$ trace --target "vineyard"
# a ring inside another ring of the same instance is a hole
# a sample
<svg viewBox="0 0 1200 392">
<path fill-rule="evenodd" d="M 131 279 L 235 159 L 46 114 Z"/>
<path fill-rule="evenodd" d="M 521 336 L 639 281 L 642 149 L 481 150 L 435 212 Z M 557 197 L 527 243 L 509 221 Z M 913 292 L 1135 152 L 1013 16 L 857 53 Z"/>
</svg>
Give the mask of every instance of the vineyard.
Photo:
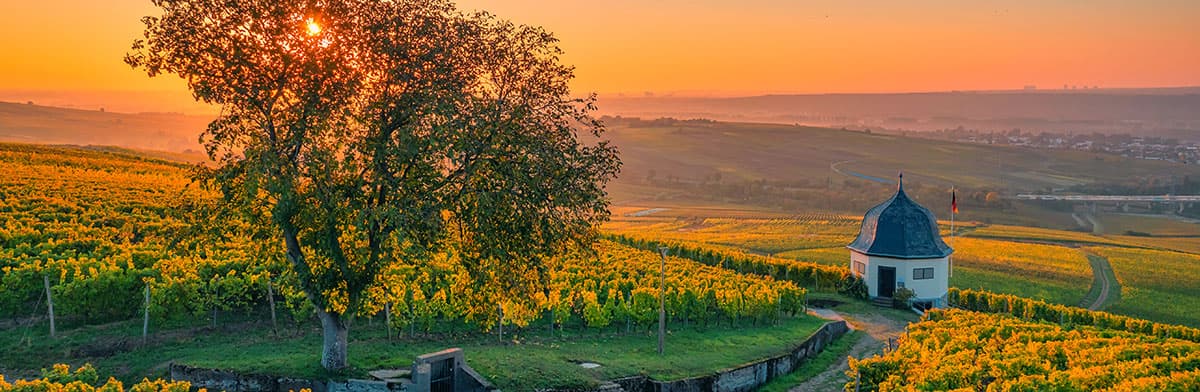
<svg viewBox="0 0 1200 392">
<path fill-rule="evenodd" d="M 630 235 L 683 242 L 740 248 L 756 253 L 771 254 L 802 249 L 824 248 L 844 246 L 851 241 L 857 232 L 860 220 L 833 214 L 817 214 L 813 213 L 789 219 L 750 219 L 708 218 L 697 221 L 685 219 L 672 220 L 652 219 L 621 219 L 605 224 L 604 229 L 615 234 Z"/>
<path fill-rule="evenodd" d="M 1200 283 L 1200 256 L 1177 252 L 1128 248 L 1097 247 L 1088 249 L 1108 258 L 1121 285 L 1121 300 L 1110 307 L 1110 311 L 1160 321 L 1200 327 Z"/>
<path fill-rule="evenodd" d="M 605 228 L 616 235 L 640 240 L 679 244 L 742 258 L 755 258 L 760 263 L 777 265 L 814 263 L 844 269 L 848 266 L 849 254 L 845 247 L 854 237 L 860 226 L 858 220 L 830 214 L 811 214 L 790 219 L 745 219 L 709 218 L 700 220 L 649 218 L 621 219 L 608 223 Z M 986 289 L 1003 293 L 1018 294 L 1062 304 L 1076 304 L 1087 293 L 1092 277 L 1087 259 L 1080 251 L 1063 246 L 1025 243 L 973 237 L 958 237 L 953 240 L 955 271 L 951 279 L 951 285 L 962 288 Z M 811 287 L 816 282 L 796 281 L 802 286 Z M 1059 235 L 1074 235 L 1069 232 L 1045 231 Z M 950 235 L 947 224 L 942 235 Z M 974 222 L 959 226 L 975 227 Z M 1012 276 L 1022 276 L 1022 280 L 1013 280 Z"/>
<path fill-rule="evenodd" d="M 162 329 L 281 319 L 278 329 L 300 331 L 313 326 L 313 309 L 273 245 L 275 240 L 247 230 L 240 220 L 211 210 L 212 195 L 188 181 L 188 166 L 119 152 L 60 147 L 0 144 L 0 293 L 0 317 L 20 334 L 4 341 L 24 370 L 51 364 L 33 355 L 46 317 L 50 300 L 61 327 L 77 342 L 80 331 L 103 323 L 138 323 L 120 334 L 141 333 L 143 315 L 152 334 Z M 508 336 L 567 339 L 521 349 L 570 365 L 573 358 L 557 358 L 553 346 L 591 353 L 588 342 L 621 340 L 635 348 L 657 322 L 661 283 L 669 328 L 681 335 L 723 334 L 752 336 L 761 344 L 735 362 L 771 354 L 771 345 L 786 345 L 771 330 L 802 335 L 819 323 L 804 316 L 810 290 L 843 299 L 865 297 L 865 284 L 848 273 L 846 245 L 858 231 L 859 220 L 833 214 L 811 214 L 783 219 L 635 217 L 609 222 L 599 243 L 548 262 L 544 288 L 525 298 L 504 297 L 470 279 L 454 253 L 440 253 L 427 262 L 392 266 L 369 292 L 370 303 L 355 316 L 379 326 L 363 330 L 370 342 L 405 339 L 409 350 L 436 349 L 437 342 L 413 343 L 445 336 L 472 336 L 494 344 Z M 1140 351 L 1153 341 L 1200 341 L 1200 330 L 1127 317 L 1133 316 L 1195 327 L 1196 287 L 1198 256 L 1170 251 L 1104 246 L 1084 249 L 1110 259 L 1124 291 L 1112 314 L 1069 307 L 1086 293 L 1093 277 L 1084 252 L 1064 246 L 1016 241 L 1059 241 L 1111 245 L 1123 242 L 1081 233 L 1017 227 L 981 226 L 956 239 L 950 303 L 969 310 L 1003 315 L 973 315 L 1015 331 L 1033 330 L 1021 344 L 1038 342 L 1087 351 L 1074 340 L 1101 341 Z M 1018 351 L 1012 361 L 969 361 L 960 353 L 930 359 L 970 374 L 951 377 L 950 370 L 919 374 L 925 368 L 942 369 L 940 363 L 904 364 L 891 355 L 860 361 L 864 384 L 886 389 L 1018 384 L 1122 389 L 1126 385 L 1077 376 L 1076 364 L 1062 370 L 1024 362 Z M 566 369 L 545 370 L 576 383 L 648 371 L 675 377 L 704 373 L 707 366 L 732 359 L 719 356 L 702 366 L 650 365 L 652 355 L 593 374 L 574 376 Z M 121 384 L 76 383 L 49 376 L 0 387 L 54 390 L 120 389 Z M 292 345 L 300 363 L 311 360 L 304 338 L 280 341 L 273 332 L 248 343 L 224 336 L 220 347 Z M 477 369 L 502 374 L 511 349 L 481 345 Z M 917 333 L 971 313 L 952 311 L 935 313 L 909 335 Z M 905 341 L 898 350 L 950 350 L 955 342 Z M 1175 382 L 1170 373 L 1147 373 L 1139 382 L 1159 383 Z M 501 384 L 529 386 L 527 375 L 498 376 Z M 1031 376 L 1008 381 L 1004 371 L 1027 365 Z M 189 354 L 178 357 L 221 367 L 209 354 Z M 268 366 L 269 371 L 304 372 L 285 361 Z M 176 386 L 152 382 L 136 390 L 165 390 Z M 214 231 L 204 221 L 216 216 L 226 230 Z M 366 350 L 372 357 L 392 357 L 392 351 Z M 1048 328 L 1068 340 L 1038 334 Z M 621 355 L 607 350 L 593 355 Z M 667 247 L 665 261 L 657 250 Z"/>
<path fill-rule="evenodd" d="M 665 246 L 669 252 L 709 266 L 717 266 L 725 270 L 732 270 L 742 274 L 750 274 L 792 282 L 802 287 L 825 291 L 834 291 L 860 298 L 866 298 L 866 288 L 862 280 L 852 275 L 847 268 L 746 253 L 732 248 L 707 246 L 702 244 L 616 235 L 611 237 L 614 241 L 641 249 L 658 249 Z"/>
<path fill-rule="evenodd" d="M 151 324 L 178 319 L 217 323 L 219 314 L 262 313 L 275 306 L 298 322 L 311 318 L 312 307 L 293 283 L 287 268 L 244 235 L 210 239 L 191 231 L 195 214 L 209 196 L 188 182 L 185 166 L 123 154 L 67 148 L 0 144 L 0 214 L 5 215 L 0 232 L 0 318 L 19 319 L 46 314 L 47 291 L 60 322 L 90 324 L 130 319 L 148 313 Z M 523 327 L 536 320 L 560 327 L 633 329 L 656 321 L 659 296 L 659 254 L 608 242 L 550 263 L 559 267 L 549 273 L 548 289 L 531 298 L 499 298 L 471 284 L 452 255 L 440 255 L 424 266 L 403 265 L 386 272 L 382 283 L 371 292 L 372 302 L 361 317 L 385 317 L 399 330 L 428 332 L 444 325 L 464 324 L 485 332 L 504 325 Z M 671 322 L 706 324 L 720 321 L 762 323 L 801 313 L 805 290 L 789 282 L 752 274 L 744 274 L 671 255 L 666 261 L 665 301 Z"/>
<path fill-rule="evenodd" d="M 184 166 L 126 155 L 65 148 L 0 144 L 0 212 L 4 217 L 0 227 L 0 318 L 20 317 L 40 313 L 43 302 L 45 277 L 61 311 L 89 322 L 102 322 L 132 317 L 140 311 L 145 280 L 155 280 L 155 264 L 176 256 L 169 248 L 183 235 L 189 223 L 180 207 L 204 196 L 198 191 L 189 187 Z M 231 257 L 224 257 L 232 263 L 242 262 Z M 213 270 L 206 279 L 217 275 Z"/>
<path fill-rule="evenodd" d="M 991 225 L 971 231 L 968 236 L 977 237 L 1033 241 L 1045 241 L 1087 244 L 1125 246 L 1137 246 L 1138 244 L 1106 237 L 1098 236 L 1087 233 L 1019 226 Z"/>
<path fill-rule="evenodd" d="M 1019 295 L 1061 304 L 1076 304 L 1087 292 L 1092 280 L 1092 273 L 1085 255 L 1078 250 L 1062 246 L 1013 242 L 964 237 L 960 237 L 953 240 L 955 252 L 953 256 L 954 270 L 950 282 L 952 286 L 967 289 L 984 289 L 995 292 Z M 1012 279 L 1018 275 L 1021 279 Z"/>
<path fill-rule="evenodd" d="M 1200 388 L 1200 343 L 1080 325 L 1038 322 L 1011 316 L 950 309 L 930 311 L 921 322 L 910 325 L 895 347 L 881 356 L 850 360 L 852 381 L 845 387 L 849 390 L 878 391 L 955 390 L 1035 390 L 1124 391 L 1195 390 Z"/>
<path fill-rule="evenodd" d="M 0 374 L 0 392 L 20 392 L 31 391 L 54 392 L 92 392 L 96 391 L 107 392 L 122 392 L 127 391 L 123 383 L 113 378 L 108 378 L 103 384 L 99 384 L 99 375 L 95 368 L 88 363 L 72 371 L 67 364 L 56 364 L 49 369 L 42 369 L 40 378 L 29 380 L 21 379 L 10 383 Z M 190 384 L 186 382 L 178 382 L 145 379 L 127 388 L 131 392 L 189 392 Z"/>
</svg>

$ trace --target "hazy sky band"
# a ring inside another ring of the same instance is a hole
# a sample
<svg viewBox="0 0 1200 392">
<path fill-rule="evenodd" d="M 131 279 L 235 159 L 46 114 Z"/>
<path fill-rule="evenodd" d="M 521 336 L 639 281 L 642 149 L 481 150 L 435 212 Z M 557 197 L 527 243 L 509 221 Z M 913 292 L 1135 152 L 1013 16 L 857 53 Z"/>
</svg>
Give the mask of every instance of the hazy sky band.
<svg viewBox="0 0 1200 392">
<path fill-rule="evenodd" d="M 803 1 L 757 0 L 744 1 L 620 0 L 600 1 L 460 0 L 462 9 L 485 9 L 519 22 L 540 25 L 558 34 L 567 53 L 566 61 L 577 66 L 576 92 L 593 91 L 608 94 L 744 95 L 770 93 L 876 92 L 994 89 L 1017 89 L 1030 84 L 1044 89 L 1071 86 L 1131 87 L 1200 85 L 1200 1 L 971 1 L 929 0 L 907 1 Z M 152 81 L 120 61 L 141 28 L 139 17 L 155 12 L 147 0 L 44 0 L 0 2 L 0 54 L 0 90 L 44 90 L 67 91 L 128 90 L 183 91 L 182 82 L 168 78 Z"/>
</svg>

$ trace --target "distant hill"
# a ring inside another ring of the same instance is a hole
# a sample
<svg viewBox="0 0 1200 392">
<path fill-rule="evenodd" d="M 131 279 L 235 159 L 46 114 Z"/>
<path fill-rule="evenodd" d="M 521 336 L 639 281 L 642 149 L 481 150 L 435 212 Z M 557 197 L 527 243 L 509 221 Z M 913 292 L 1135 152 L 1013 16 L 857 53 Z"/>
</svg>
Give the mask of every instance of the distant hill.
<svg viewBox="0 0 1200 392">
<path fill-rule="evenodd" d="M 983 130 L 1006 130 L 1017 128 L 1029 131 L 1126 133 L 1165 136 L 1200 140 L 1200 88 L 1169 88 L 1165 89 L 1109 89 L 915 93 L 893 94 L 852 94 L 776 95 L 734 98 L 630 97 L 602 97 L 599 107 L 606 114 L 648 118 L 673 117 L 684 119 L 703 118 L 728 121 L 763 122 L 842 127 L 923 130 L 951 129 L 959 127 Z"/>
<path fill-rule="evenodd" d="M 660 178 L 671 177 L 694 181 L 719 176 L 721 181 L 798 181 L 823 182 L 830 177 L 839 181 L 850 178 L 889 183 L 902 169 L 908 178 L 941 186 L 1004 188 L 1016 191 L 1029 191 L 1099 182 L 1112 182 L 1141 177 L 1200 176 L 1200 166 L 1126 158 L 1111 154 L 964 143 L 804 126 L 693 121 L 611 119 L 609 135 L 620 149 L 624 163 L 622 181 L 653 175 Z"/>
<path fill-rule="evenodd" d="M 137 149 L 177 152 L 202 151 L 198 138 L 212 117 L 164 113 L 126 114 L 0 102 L 0 141 L 47 144 L 108 145 Z"/>
<path fill-rule="evenodd" d="M 823 211 L 858 214 L 890 195 L 898 172 L 903 171 L 909 194 L 931 207 L 948 206 L 951 186 L 958 187 L 959 203 L 971 218 L 999 223 L 1065 228 L 1076 227 L 1069 205 L 1058 205 L 1051 211 L 1045 203 L 1030 203 L 1007 199 L 1016 193 L 1060 191 L 1086 184 L 1106 185 L 1143 182 L 1157 184 L 1181 183 L 1184 177 L 1200 178 L 1200 165 L 1135 159 L 1104 153 L 951 142 L 895 135 L 802 126 L 701 121 L 610 119 L 608 136 L 619 149 L 624 165 L 619 178 L 610 188 L 617 206 L 641 206 L 645 209 L 695 207 L 728 209 L 753 206 L 788 213 Z"/>
<path fill-rule="evenodd" d="M 1003 194 L 1066 188 L 1078 185 L 1149 179 L 1162 183 L 1187 176 L 1200 179 L 1200 166 L 1124 158 L 1111 154 L 960 143 L 839 129 L 774 124 L 610 118 L 608 136 L 619 148 L 624 165 L 621 175 L 611 188 L 616 203 L 653 199 L 652 208 L 690 202 L 765 207 L 789 211 L 818 209 L 857 213 L 873 204 L 902 169 L 917 198 L 922 197 L 919 185 L 927 188 L 925 197 L 937 200 L 952 185 L 975 194 L 984 203 L 992 190 Z M 175 114 L 125 114 L 44 107 L 35 105 L 0 103 L 0 141 L 120 147 L 134 151 L 122 151 L 108 147 L 91 147 L 187 162 L 204 160 L 197 138 L 210 118 Z M 1063 226 L 1075 225 L 1069 214 L 1058 217 Z M 1033 210 L 1022 212 L 1027 216 L 1042 216 L 1047 211 Z"/>
</svg>

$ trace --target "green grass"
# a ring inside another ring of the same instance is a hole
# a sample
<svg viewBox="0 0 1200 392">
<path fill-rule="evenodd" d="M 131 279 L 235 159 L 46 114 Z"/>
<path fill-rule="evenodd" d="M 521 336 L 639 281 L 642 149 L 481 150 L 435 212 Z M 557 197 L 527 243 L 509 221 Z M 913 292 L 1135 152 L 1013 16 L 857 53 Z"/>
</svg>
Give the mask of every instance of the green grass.
<svg viewBox="0 0 1200 392">
<path fill-rule="evenodd" d="M 191 333 L 180 330 L 159 333 L 150 346 L 105 357 L 77 358 L 70 352 L 95 342 L 140 344 L 140 323 L 134 321 L 60 331 L 60 339 L 49 340 L 44 323 L 0 336 L 0 359 L 4 372 L 17 376 L 35 375 L 38 369 L 57 363 L 81 364 L 92 361 L 104 374 L 128 381 L 164 376 L 169 362 L 201 367 L 228 369 L 243 372 L 310 378 L 364 377 L 367 370 L 386 368 L 408 368 L 415 356 L 452 347 L 463 347 L 469 364 L 503 390 L 519 391 L 540 388 L 582 388 L 596 385 L 601 380 L 644 374 L 656 379 L 669 380 L 700 376 L 791 351 L 826 321 L 812 317 L 787 318 L 775 325 L 727 324 L 700 329 L 675 325 L 669 330 L 664 357 L 656 354 L 657 335 L 637 326 L 631 334 L 572 329 L 549 336 L 545 326 L 528 328 L 514 340 L 510 334 L 502 344 L 495 335 L 455 331 L 438 337 L 388 341 L 380 322 L 370 326 L 361 321 L 351 328 L 350 358 L 351 371 L 335 374 L 326 373 L 318 365 L 321 344 L 319 330 L 312 327 L 290 337 L 273 337 L 267 327 L 257 322 Z M 600 369 L 586 370 L 576 364 L 583 361 L 600 363 Z"/>
<path fill-rule="evenodd" d="M 950 286 L 965 289 L 985 290 L 997 293 L 1010 294 L 1028 298 L 1042 300 L 1047 302 L 1073 306 L 1077 306 L 1080 300 L 1086 296 L 1091 280 L 1085 280 L 1077 282 L 1066 282 L 1026 277 L 1010 273 L 968 267 L 955 263 L 953 275 L 950 279 Z"/>
<path fill-rule="evenodd" d="M 815 357 L 805 362 L 788 374 L 774 380 L 760 387 L 757 391 L 762 392 L 785 392 L 804 381 L 814 377 L 845 358 L 849 351 L 865 334 L 858 331 L 850 331 L 829 345 Z"/>
<path fill-rule="evenodd" d="M 920 316 L 911 310 L 878 307 L 867 301 L 852 298 L 842 294 L 819 292 L 810 292 L 807 299 L 811 302 L 818 300 L 831 300 L 841 303 L 832 309 L 845 316 L 849 319 L 864 315 L 884 317 L 885 318 L 907 323 L 919 321 Z"/>
</svg>

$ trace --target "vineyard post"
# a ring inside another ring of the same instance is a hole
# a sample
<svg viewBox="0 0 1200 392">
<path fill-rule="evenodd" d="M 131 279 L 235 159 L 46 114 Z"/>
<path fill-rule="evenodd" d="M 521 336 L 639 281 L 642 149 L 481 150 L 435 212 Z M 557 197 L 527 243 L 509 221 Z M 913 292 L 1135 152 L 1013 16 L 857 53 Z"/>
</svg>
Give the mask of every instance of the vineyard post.
<svg viewBox="0 0 1200 392">
<path fill-rule="evenodd" d="M 143 333 L 142 340 L 143 346 L 146 344 L 148 333 L 149 312 L 150 304 L 150 288 L 148 283 L 144 289 L 144 308 L 143 329 Z"/>
<path fill-rule="evenodd" d="M 504 339 L 503 334 L 504 336 L 503 328 L 504 314 L 504 310 L 501 304 L 498 303 L 497 305 L 499 313 L 498 327 L 499 337 L 499 342 L 503 343 Z"/>
<path fill-rule="evenodd" d="M 808 295 L 808 291 L 804 289 L 803 294 L 803 314 L 807 314 L 809 308 L 808 301 L 809 303 Z"/>
<path fill-rule="evenodd" d="M 219 296 L 219 286 L 215 286 L 214 291 L 211 307 L 212 305 L 212 311 L 211 309 L 212 314 L 211 321 L 213 329 L 217 326 L 217 303 Z"/>
<path fill-rule="evenodd" d="M 660 268 L 660 300 L 658 334 L 658 354 L 661 355 L 664 353 L 665 327 L 665 258 L 669 248 L 660 245 L 659 249 L 661 257 Z"/>
<path fill-rule="evenodd" d="M 861 369 L 858 365 L 855 368 L 855 392 L 859 392 L 860 391 L 861 379 Z"/>
<path fill-rule="evenodd" d="M 277 323 L 276 306 L 274 298 L 273 287 L 272 282 L 268 276 L 267 282 L 268 296 L 271 314 L 272 328 L 273 334 L 277 334 Z"/>
<path fill-rule="evenodd" d="M 391 303 L 385 303 L 385 323 L 387 338 L 390 341 L 392 337 L 391 330 Z"/>
<path fill-rule="evenodd" d="M 48 307 L 48 311 L 50 326 L 50 335 L 52 338 L 56 337 L 55 318 L 53 301 L 52 297 L 51 288 L 49 281 L 48 275 L 43 275 L 47 301 Z"/>
</svg>

